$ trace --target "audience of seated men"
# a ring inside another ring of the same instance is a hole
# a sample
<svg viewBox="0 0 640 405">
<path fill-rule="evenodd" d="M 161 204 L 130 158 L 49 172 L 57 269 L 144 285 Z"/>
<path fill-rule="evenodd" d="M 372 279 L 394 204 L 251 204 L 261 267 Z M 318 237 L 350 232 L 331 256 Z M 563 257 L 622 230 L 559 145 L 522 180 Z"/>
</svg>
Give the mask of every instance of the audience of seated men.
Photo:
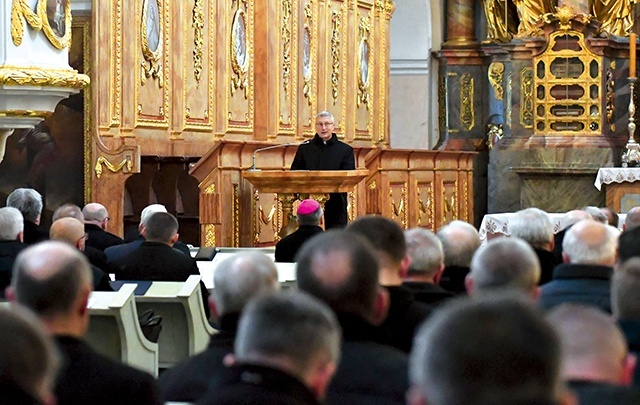
<svg viewBox="0 0 640 405">
<path fill-rule="evenodd" d="M 386 293 L 379 283 L 378 258 L 375 252 L 367 242 L 344 231 L 328 231 L 315 237 L 313 241 L 304 245 L 298 255 L 296 276 L 299 289 L 320 299 L 335 311 L 342 330 L 343 338 L 341 361 L 327 392 L 326 404 L 404 404 L 404 396 L 408 387 L 406 354 L 395 348 L 377 343 L 378 331 L 375 326 L 382 322 L 386 313 Z"/>
<path fill-rule="evenodd" d="M 22 308 L 14 308 L 10 309 L 0 309 L 0 372 L 0 405 L 45 405 L 54 404 L 55 400 L 53 392 L 55 380 L 59 367 L 59 356 L 49 336 L 44 333 L 42 326 L 33 314 Z"/>
<path fill-rule="evenodd" d="M 529 244 L 534 250 L 539 260 L 541 273 L 540 278 L 540 285 L 545 284 L 551 280 L 554 268 L 559 264 L 553 252 L 555 242 L 552 221 L 547 213 L 537 208 L 528 208 L 517 212 L 510 218 L 508 227 L 510 236 L 520 238 Z"/>
<path fill-rule="evenodd" d="M 407 403 L 411 405 L 457 405 L 466 404 L 499 405 L 513 404 L 526 405 L 547 405 L 570 404 L 571 396 L 563 389 L 560 377 L 561 355 L 559 339 L 551 326 L 529 302 L 511 297 L 497 297 L 489 296 L 475 300 L 465 298 L 454 300 L 442 306 L 426 321 L 417 334 L 411 356 L 410 372 L 411 388 L 407 396 Z"/>
<path fill-rule="evenodd" d="M 630 351 L 639 359 L 640 353 L 640 258 L 632 258 L 624 263 L 620 268 L 616 268 L 613 276 L 612 283 L 611 294 L 613 314 L 616 319 L 619 326 L 626 339 Z M 634 376 L 634 385 L 640 388 L 640 370 L 636 369 Z"/>
<path fill-rule="evenodd" d="M 469 271 L 471 261 L 474 254 L 481 244 L 480 238 L 477 229 L 470 224 L 463 221 L 455 220 L 438 230 L 437 235 L 443 245 L 445 268 L 439 283 L 441 287 L 456 294 L 466 294 L 465 278 Z"/>
<path fill-rule="evenodd" d="M 562 351 L 563 377 L 570 387 L 578 396 L 580 404 L 625 405 L 640 404 L 640 389 L 631 385 L 636 364 L 636 358 L 628 353 L 627 344 L 623 335 L 613 319 L 608 315 L 593 307 L 573 304 L 564 304 L 553 309 L 547 317 L 560 336 Z"/>
<path fill-rule="evenodd" d="M 105 253 L 99 249 L 89 246 L 85 242 L 83 253 L 88 259 L 92 266 L 96 267 L 106 274 L 110 274 L 115 273 L 116 270 L 114 266 L 110 265 L 107 261 Z M 76 205 L 68 203 L 70 204 L 65 204 L 57 208 L 53 213 L 52 220 L 54 222 L 62 218 L 74 218 L 84 224 L 84 216 L 81 209 Z M 85 239 L 86 242 L 89 239 Z"/>
<path fill-rule="evenodd" d="M 64 243 L 55 241 L 48 241 L 33 246 L 22 251 L 15 262 L 12 284 L 6 294 L 9 298 L 34 312 L 42 322 L 46 331 L 53 337 L 63 358 L 63 366 L 56 384 L 55 393 L 59 404 L 161 404 L 159 394 L 153 377 L 141 371 L 112 361 L 96 353 L 82 340 L 87 330 L 89 321 L 89 312 L 87 305 L 92 288 L 91 271 L 88 261 L 79 251 Z"/>
<path fill-rule="evenodd" d="M 222 378 L 212 384 L 210 393 L 199 404 L 231 405 L 256 404 L 291 405 L 318 405 L 324 396 L 340 359 L 341 331 L 335 315 L 324 303 L 313 297 L 299 292 L 290 292 L 285 294 L 260 297 L 248 304 L 241 318 L 235 345 L 234 364 Z"/>
<path fill-rule="evenodd" d="M 325 231 L 319 226 L 323 217 L 323 210 L 319 203 L 312 199 L 305 199 L 297 206 L 296 216 L 299 226 L 297 230 L 281 239 L 275 246 L 275 260 L 278 262 L 295 262 L 295 255 L 303 244 L 314 236 Z"/>
<path fill-rule="evenodd" d="M 171 247 L 178 239 L 178 222 L 174 216 L 166 212 L 156 212 L 149 217 L 144 228 L 146 240 L 142 242 L 138 248 L 121 259 L 120 268 L 115 277 L 119 280 L 180 281 L 184 281 L 192 274 L 199 275 L 199 271 L 195 260 L 189 255 L 185 255 Z"/>
<path fill-rule="evenodd" d="M 106 248 L 104 252 L 109 263 L 118 266 L 122 264 L 122 259 L 130 253 L 138 249 L 145 240 L 145 229 L 148 219 L 154 214 L 158 212 L 167 212 L 166 208 L 160 204 L 151 204 L 143 209 L 140 219 L 137 236 L 132 241 L 119 245 L 113 246 Z M 183 243 L 177 241 L 173 246 L 173 248 L 178 250 L 185 254 L 190 255 L 188 247 Z"/>
<path fill-rule="evenodd" d="M 625 221 L 622 228 L 624 232 L 624 230 L 629 230 L 634 227 L 640 225 L 640 207 L 632 207 L 627 213 L 625 219 Z"/>
<path fill-rule="evenodd" d="M 380 265 L 379 283 L 389 292 L 389 305 L 387 317 L 380 327 L 381 341 L 406 352 L 410 351 L 415 331 L 433 309 L 429 306 L 416 301 L 411 291 L 402 285 L 403 277 L 406 276 L 410 260 L 407 255 L 405 238 L 403 229 L 394 221 L 381 216 L 367 215 L 357 219 L 347 226 L 346 231 L 363 237 L 372 245 L 378 256 Z"/>
<path fill-rule="evenodd" d="M 10 207 L 4 207 L 0 209 L 0 298 L 5 298 L 4 289 L 10 284 L 12 273 L 13 264 L 17 256 L 26 246 L 23 242 L 23 228 L 24 226 L 22 214 L 16 208 Z"/>
<path fill-rule="evenodd" d="M 239 253 L 224 260 L 218 265 L 214 274 L 214 288 L 209 299 L 212 314 L 216 319 L 219 331 L 211 337 L 208 348 L 203 352 L 178 364 L 160 375 L 159 383 L 164 401 L 195 402 L 205 394 L 211 381 L 220 376 L 224 371 L 223 358 L 232 352 L 241 313 L 249 301 L 257 297 L 277 293 L 280 288 L 277 270 L 272 260 L 262 253 L 250 252 L 252 253 Z"/>
<path fill-rule="evenodd" d="M 591 220 L 582 220 L 571 227 L 567 232 L 563 242 L 563 253 L 564 263 L 557 266 L 553 274 L 553 280 L 541 287 L 540 302 L 543 308 L 548 309 L 563 303 L 570 302 L 596 306 L 606 312 L 611 313 L 610 286 L 610 281 L 616 260 L 618 237 L 619 233 L 616 228 Z"/>
<path fill-rule="evenodd" d="M 444 256 L 442 244 L 435 234 L 431 231 L 423 228 L 413 228 L 405 231 L 405 237 L 407 248 L 407 254 L 410 260 L 409 268 L 403 280 L 403 286 L 410 290 L 413 294 L 416 300 L 434 307 L 448 299 L 454 296 L 454 294 L 444 289 L 438 285 L 444 269 Z"/>
<path fill-rule="evenodd" d="M 29 188 L 18 188 L 8 195 L 5 206 L 17 208 L 22 214 L 24 220 L 23 241 L 26 244 L 33 244 L 48 239 L 48 232 L 40 227 L 40 223 L 43 206 L 43 202 L 40 193 L 33 189 Z"/>
<path fill-rule="evenodd" d="M 82 252 L 84 251 L 87 237 L 82 223 L 74 218 L 61 218 L 52 223 L 50 230 L 50 239 L 66 243 Z M 110 285 L 108 274 L 104 272 L 94 265 L 90 264 L 92 275 L 94 290 L 99 291 L 113 291 Z"/>
<path fill-rule="evenodd" d="M 111 246 L 120 245 L 125 242 L 119 237 L 106 231 L 107 225 L 110 219 L 107 210 L 102 204 L 96 203 L 89 203 L 83 207 L 82 212 L 84 217 L 85 231 L 88 235 L 87 246 L 93 247 L 102 251 Z"/>
<path fill-rule="evenodd" d="M 486 246 L 476 252 L 471 263 L 471 270 L 466 279 L 467 290 L 470 296 L 490 295 L 499 290 L 520 293 L 536 301 L 539 295 L 540 264 L 534 251 L 529 244 L 522 240 L 514 237 L 500 238 L 488 242 Z"/>
</svg>

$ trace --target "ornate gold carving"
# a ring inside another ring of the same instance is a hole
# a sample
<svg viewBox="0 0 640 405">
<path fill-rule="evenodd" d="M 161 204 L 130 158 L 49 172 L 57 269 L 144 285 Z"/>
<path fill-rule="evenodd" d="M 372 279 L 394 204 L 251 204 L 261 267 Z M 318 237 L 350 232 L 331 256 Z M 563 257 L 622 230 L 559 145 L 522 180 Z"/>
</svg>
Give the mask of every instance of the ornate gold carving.
<svg viewBox="0 0 640 405">
<path fill-rule="evenodd" d="M 529 67 L 526 67 L 521 70 L 521 92 L 520 115 L 520 123 L 525 128 L 533 128 L 534 122 L 534 104 L 533 100 L 534 76 L 533 69 Z"/>
<path fill-rule="evenodd" d="M 406 229 L 408 225 L 408 214 L 407 209 L 408 205 L 407 196 L 407 188 L 406 183 L 402 183 L 400 200 L 397 204 L 393 197 L 393 188 L 389 188 L 389 199 L 391 212 L 393 216 L 400 219 L 402 226 Z"/>
<path fill-rule="evenodd" d="M 38 15 L 42 22 L 42 30 L 53 46 L 58 49 L 64 49 L 69 47 L 71 43 L 71 25 L 72 21 L 71 8 L 71 0 L 63 1 L 60 3 L 56 3 L 56 9 L 54 15 L 54 22 L 57 26 L 56 29 L 53 28 L 47 14 L 47 0 L 38 0 L 37 9 Z M 62 34 L 60 30 L 61 25 L 64 29 Z M 58 10 L 58 5 L 64 9 Z"/>
<path fill-rule="evenodd" d="M 114 89 L 112 96 L 110 125 L 114 127 L 120 125 L 122 85 L 122 0 L 112 0 L 111 3 L 112 10 L 111 14 L 111 31 L 114 32 L 111 50 L 112 65 L 111 66 L 111 88 Z"/>
<path fill-rule="evenodd" d="M 103 170 L 102 165 L 104 164 L 109 171 L 116 173 L 121 170 L 125 173 L 130 173 L 133 167 L 133 163 L 129 156 L 125 157 L 117 166 L 109 162 L 107 158 L 103 156 L 99 156 L 97 160 L 94 168 L 96 175 L 98 179 L 102 176 Z"/>
<path fill-rule="evenodd" d="M 194 70 L 194 76 L 197 82 L 200 83 L 203 66 L 203 56 L 204 34 L 204 19 L 203 0 L 194 0 L 193 17 L 192 25 L 194 29 L 194 48 L 193 52 Z"/>
<path fill-rule="evenodd" d="M 581 24 L 586 25 L 590 22 L 593 17 L 592 15 L 584 14 L 575 14 L 572 7 L 565 4 L 561 7 L 557 7 L 555 13 L 549 13 L 541 15 L 540 18 L 545 24 L 550 24 L 554 22 L 559 22 L 559 29 L 562 31 L 566 31 L 571 30 L 571 22 L 575 21 Z"/>
<path fill-rule="evenodd" d="M 615 108 L 615 82 L 613 72 L 613 67 L 610 65 L 606 72 L 606 77 L 605 81 L 606 89 L 606 113 L 607 123 L 609 123 L 611 131 L 615 131 L 615 124 L 614 120 Z M 613 64 L 613 62 L 610 63 Z"/>
<path fill-rule="evenodd" d="M 291 20 L 292 0 L 282 0 L 282 23 L 281 32 L 283 44 L 282 51 L 282 78 L 284 91 L 287 96 L 290 92 L 291 70 L 292 61 L 291 58 Z"/>
<path fill-rule="evenodd" d="M 555 11 L 555 0 L 513 0 L 513 2 L 517 8 L 517 14 L 519 21 L 518 30 L 516 38 L 531 37 L 539 37 L 543 35 L 543 31 L 537 26 L 541 15 Z"/>
<path fill-rule="evenodd" d="M 307 99 L 309 107 L 313 105 L 312 79 L 313 75 L 314 57 L 314 53 L 315 49 L 312 45 L 314 41 L 312 34 L 313 18 L 313 14 L 310 1 L 305 4 L 303 11 L 304 15 L 303 46 L 303 95 Z"/>
<path fill-rule="evenodd" d="M 474 127 L 475 119 L 475 112 L 473 103 L 474 93 L 474 80 L 470 74 L 465 73 L 460 76 L 460 98 L 461 102 L 460 119 L 461 124 L 466 130 L 470 130 Z"/>
<path fill-rule="evenodd" d="M 143 4 L 140 35 L 142 52 L 145 61 L 141 62 L 142 71 L 141 80 L 141 84 L 145 85 L 147 79 L 151 77 L 158 80 L 158 85 L 161 89 L 164 85 L 163 68 L 160 62 L 162 54 L 164 38 L 164 20 L 162 0 L 144 0 Z M 149 35 L 147 29 L 153 35 L 154 26 L 157 26 L 158 32 L 157 45 L 151 49 L 153 44 L 149 44 Z M 157 16 L 148 12 L 154 12 L 152 4 L 157 4 Z M 147 25 L 150 23 L 155 24 L 151 26 Z M 160 20 L 155 21 L 155 17 Z"/>
<path fill-rule="evenodd" d="M 31 117 L 46 118 L 51 115 L 51 111 L 31 110 L 0 110 L 0 117 Z"/>
<path fill-rule="evenodd" d="M 434 195 L 434 188 L 432 182 L 424 185 L 427 189 L 427 194 L 425 199 L 422 193 L 423 188 L 419 187 L 417 189 L 418 212 L 417 225 L 420 226 L 426 226 L 432 229 L 436 229 L 433 222 L 435 218 L 434 207 L 435 196 Z M 426 217 L 427 222 L 425 223 L 422 216 L 426 214 L 427 218 Z"/>
<path fill-rule="evenodd" d="M 513 110 L 512 103 L 513 94 L 512 87 L 513 83 L 512 76 L 511 71 L 508 76 L 507 82 L 507 86 L 506 115 L 506 126 L 511 129 L 512 121 L 512 114 Z"/>
<path fill-rule="evenodd" d="M 75 88 L 84 88 L 88 86 L 90 81 L 89 77 L 72 69 L 45 69 L 33 67 L 0 67 L 0 85 L 37 86 Z"/>
<path fill-rule="evenodd" d="M 446 76 L 440 73 L 438 83 L 438 116 L 439 128 L 440 132 L 444 132 L 446 129 L 446 113 L 447 115 L 446 106 L 447 91 L 446 84 Z"/>
<path fill-rule="evenodd" d="M 240 246 L 239 237 L 240 228 L 239 221 L 239 206 L 240 208 L 239 199 L 239 186 L 236 182 L 233 184 L 232 205 L 231 203 L 232 214 L 232 222 L 233 226 L 232 233 L 232 247 L 236 247 Z"/>
<path fill-rule="evenodd" d="M 368 189 L 373 190 L 377 188 L 377 184 L 375 180 L 368 184 Z"/>
<path fill-rule="evenodd" d="M 204 246 L 208 246 L 212 247 L 215 246 L 215 225 L 213 224 L 205 224 L 204 227 L 205 239 Z"/>
<path fill-rule="evenodd" d="M 332 29 L 331 34 L 331 52 L 332 60 L 331 83 L 332 96 L 334 105 L 336 104 L 339 94 L 340 64 L 340 49 L 341 41 L 340 34 L 342 22 L 341 13 L 334 10 L 331 16 Z"/>
<path fill-rule="evenodd" d="M 24 28 L 25 23 L 29 24 L 34 30 L 38 31 L 42 29 L 42 19 L 37 13 L 32 10 L 25 0 L 14 0 L 12 5 L 11 24 L 11 34 L 13 43 L 16 47 L 21 45 L 23 38 L 25 26 Z"/>
<path fill-rule="evenodd" d="M 358 109 L 361 105 L 365 105 L 368 111 L 370 108 L 369 81 L 370 73 L 370 58 L 371 53 L 369 40 L 371 28 L 371 23 L 369 17 L 364 17 L 360 19 L 359 28 L 359 46 L 357 56 L 358 64 L 357 62 L 358 71 L 357 69 L 358 84 L 357 105 Z"/>
<path fill-rule="evenodd" d="M 205 188 L 204 193 L 205 194 L 215 194 L 216 187 L 215 183 L 213 183 L 211 184 Z"/>
<path fill-rule="evenodd" d="M 231 84 L 230 91 L 233 96 L 238 89 L 244 91 L 244 98 L 248 99 L 247 91 L 248 85 L 248 72 L 250 61 L 250 55 L 248 50 L 247 35 L 247 23 L 244 9 L 240 7 L 247 0 L 237 0 L 237 8 L 234 14 L 231 30 L 231 40 L 229 50 L 230 50 L 232 74 L 231 75 Z"/>
<path fill-rule="evenodd" d="M 489 65 L 488 74 L 488 78 L 490 83 L 494 90 L 496 100 L 503 100 L 504 96 L 503 79 L 503 75 L 505 68 L 504 63 L 500 62 L 494 62 Z"/>
<path fill-rule="evenodd" d="M 600 30 L 612 35 L 623 36 L 627 36 L 631 31 L 634 25 L 634 7 L 637 2 L 636 0 L 619 0 L 615 1 L 605 0 L 593 0 L 589 2 L 591 11 L 596 19 L 602 23 Z"/>
<path fill-rule="evenodd" d="M 483 8 L 487 23 L 487 38 L 485 42 L 509 42 L 516 33 L 518 28 L 517 25 L 517 11 L 511 1 L 489 0 L 483 0 Z"/>
</svg>

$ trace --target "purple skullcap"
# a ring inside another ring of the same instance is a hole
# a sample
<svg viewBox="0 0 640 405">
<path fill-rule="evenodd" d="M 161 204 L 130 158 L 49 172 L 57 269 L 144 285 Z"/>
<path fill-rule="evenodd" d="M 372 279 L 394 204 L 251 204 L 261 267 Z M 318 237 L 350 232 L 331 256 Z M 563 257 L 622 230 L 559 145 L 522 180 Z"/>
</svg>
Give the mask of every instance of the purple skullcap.
<svg viewBox="0 0 640 405">
<path fill-rule="evenodd" d="M 297 212 L 298 215 L 307 215 L 312 213 L 316 211 L 320 206 L 320 204 L 316 201 L 312 199 L 305 199 L 298 205 Z"/>
</svg>

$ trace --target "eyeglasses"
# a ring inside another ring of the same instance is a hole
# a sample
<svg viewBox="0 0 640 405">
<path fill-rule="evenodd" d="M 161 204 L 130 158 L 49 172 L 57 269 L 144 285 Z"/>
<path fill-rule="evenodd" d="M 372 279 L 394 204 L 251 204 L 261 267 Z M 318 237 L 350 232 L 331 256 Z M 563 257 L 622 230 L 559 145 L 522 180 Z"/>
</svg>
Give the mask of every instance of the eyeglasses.
<svg viewBox="0 0 640 405">
<path fill-rule="evenodd" d="M 317 122 L 316 125 L 318 127 L 327 127 L 332 126 L 335 124 L 332 122 L 329 123 L 325 122 Z"/>
</svg>

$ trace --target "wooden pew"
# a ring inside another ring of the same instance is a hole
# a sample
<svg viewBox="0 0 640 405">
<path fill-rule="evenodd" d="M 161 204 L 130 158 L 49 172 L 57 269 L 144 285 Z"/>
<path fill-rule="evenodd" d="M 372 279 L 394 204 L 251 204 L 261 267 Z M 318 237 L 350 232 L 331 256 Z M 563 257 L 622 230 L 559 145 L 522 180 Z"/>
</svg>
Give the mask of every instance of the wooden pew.
<svg viewBox="0 0 640 405">
<path fill-rule="evenodd" d="M 88 332 L 85 339 L 88 344 L 96 351 L 112 359 L 149 372 L 154 376 L 158 376 L 159 352 L 158 344 L 149 341 L 143 334 L 139 325 L 138 314 L 134 298 L 135 285 L 124 285 L 118 292 L 92 292 L 88 304 L 89 311 L 91 318 Z"/>
<path fill-rule="evenodd" d="M 211 335 L 217 332 L 209 323 L 206 317 L 200 287 L 200 276 L 192 275 L 184 282 L 153 282 L 144 295 L 136 296 L 136 305 L 140 313 L 148 309 L 153 309 L 154 313 L 161 316 L 163 328 L 158 341 L 159 351 L 159 367 L 164 368 L 171 367 L 183 359 L 203 351 L 207 347 Z"/>
</svg>

